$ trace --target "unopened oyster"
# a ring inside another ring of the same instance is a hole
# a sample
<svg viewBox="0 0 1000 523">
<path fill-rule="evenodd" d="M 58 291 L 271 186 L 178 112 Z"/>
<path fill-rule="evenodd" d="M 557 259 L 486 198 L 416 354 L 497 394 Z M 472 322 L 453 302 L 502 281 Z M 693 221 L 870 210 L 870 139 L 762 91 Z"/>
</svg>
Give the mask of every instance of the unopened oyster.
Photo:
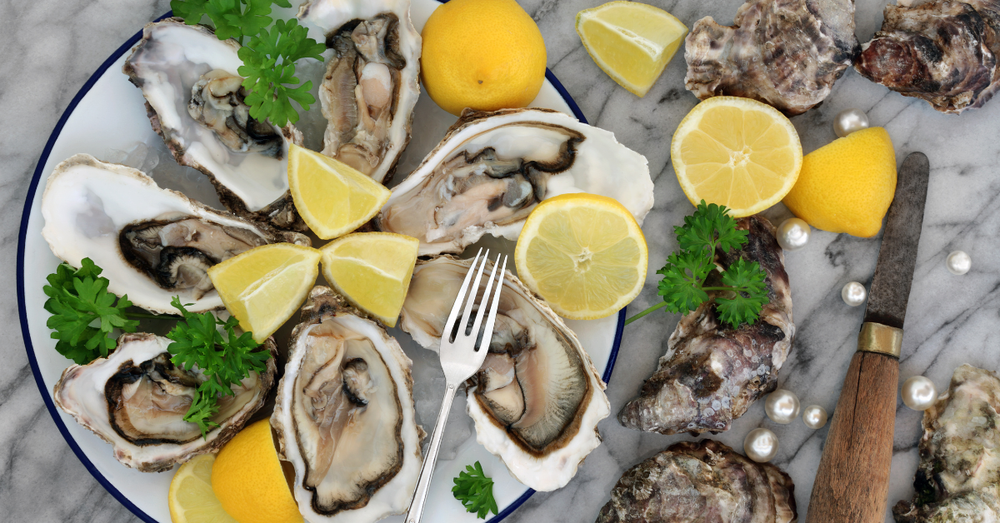
<svg viewBox="0 0 1000 523">
<path fill-rule="evenodd" d="M 912 502 L 900 500 L 893 509 L 894 518 L 900 523 L 961 522 L 970 521 L 983 522 L 1000 520 L 1000 428 L 1000 379 L 995 373 L 966 364 L 955 369 L 948 392 L 940 396 L 935 404 L 924 412 L 922 423 L 924 433 L 919 443 L 920 462 L 913 483 L 916 495 Z"/>
<path fill-rule="evenodd" d="M 576 336 L 548 306 L 541 302 L 508 270 L 505 275 L 489 354 L 480 370 L 468 382 L 467 410 L 475 422 L 478 442 L 490 452 L 500 457 L 516 480 L 536 490 L 551 491 L 565 486 L 575 474 L 580 463 L 601 441 L 596 425 L 611 412 L 604 384 Z M 416 264 L 402 314 L 401 328 L 424 347 L 437 349 L 449 313 L 472 261 L 443 256 Z M 486 283 L 484 278 L 479 293 L 484 292 Z"/>
<path fill-rule="evenodd" d="M 334 51 L 319 91 L 323 114 L 328 120 L 322 153 L 339 160 L 381 182 L 391 174 L 410 137 L 413 108 L 419 95 L 419 75 L 421 39 L 410 19 L 410 0 L 313 0 L 302 4 L 298 17 L 318 26 L 327 33 L 327 43 Z"/>
<path fill-rule="evenodd" d="M 246 94 L 237 71 L 243 62 L 237 55 L 240 45 L 233 40 L 219 40 L 212 29 L 199 25 L 185 25 L 181 19 L 169 19 L 146 25 L 141 40 L 126 61 L 123 70 L 133 84 L 142 90 L 153 129 L 160 135 L 179 163 L 195 168 L 209 177 L 227 210 L 247 219 L 267 222 L 276 227 L 304 231 L 306 227 L 295 210 L 288 190 L 287 167 L 288 141 L 301 142 L 301 135 L 291 126 L 282 129 L 249 116 L 249 108 L 244 102 Z"/>
<path fill-rule="evenodd" d="M 239 384 L 232 387 L 234 395 L 218 397 L 219 411 L 210 419 L 220 425 L 203 436 L 197 424 L 183 421 L 199 385 L 207 378 L 198 370 L 188 371 L 172 364 L 167 347 L 172 340 L 146 333 L 122 334 L 115 350 L 106 358 L 99 358 L 84 366 L 72 365 L 64 371 L 53 392 L 54 403 L 79 423 L 113 445 L 115 458 L 126 466 L 145 472 L 164 471 L 199 454 L 216 451 L 237 434 L 263 404 L 272 385 L 276 368 L 273 357 L 268 359 L 266 371 L 261 374 L 253 372 Z M 274 340 L 269 338 L 262 349 L 276 355 Z"/>
<path fill-rule="evenodd" d="M 266 226 L 247 222 L 229 214 L 213 210 L 176 192 L 158 187 L 153 180 L 139 171 L 125 166 L 101 162 L 89 155 L 77 154 L 59 164 L 48 178 L 41 207 L 45 224 L 41 233 L 57 257 L 76 267 L 80 267 L 82 258 L 89 257 L 103 270 L 102 276 L 109 279 L 108 290 L 120 296 L 126 294 L 135 305 L 154 312 L 173 314 L 179 312 L 170 305 L 173 296 L 180 296 L 182 303 L 191 303 L 189 310 L 197 312 L 219 308 L 224 306 L 206 273 L 208 267 L 257 246 L 279 241 L 309 245 L 309 238 L 299 233 L 272 230 Z"/>
<path fill-rule="evenodd" d="M 797 517 L 793 483 L 788 475 L 772 464 L 753 462 L 722 443 L 710 440 L 698 442 L 680 442 L 627 470 L 611 491 L 611 499 L 598 514 L 597 523 L 665 523 L 698 522 L 729 523 L 745 522 L 794 523 Z"/>
<path fill-rule="evenodd" d="M 612 133 L 584 124 L 565 114 L 544 109 L 508 109 L 494 112 L 466 112 L 449 130 L 444 139 L 402 183 L 395 187 L 376 222 L 382 230 L 410 235 L 421 240 L 419 254 L 457 253 L 486 234 L 516 240 L 526 218 L 541 200 L 566 193 L 584 192 L 611 197 L 623 204 L 641 224 L 653 204 L 653 186 L 645 158 L 617 142 Z"/>
<path fill-rule="evenodd" d="M 312 290 L 302 310 L 302 322 L 292 332 L 288 360 L 279 387 L 271 424 L 278 436 L 280 458 L 292 463 L 295 472 L 293 493 L 301 512 L 308 521 L 373 521 L 406 511 L 417 481 L 422 461 L 420 444 L 425 432 L 416 424 L 412 390 L 411 363 L 394 339 L 378 324 L 362 317 L 327 287 L 318 286 Z"/>
</svg>

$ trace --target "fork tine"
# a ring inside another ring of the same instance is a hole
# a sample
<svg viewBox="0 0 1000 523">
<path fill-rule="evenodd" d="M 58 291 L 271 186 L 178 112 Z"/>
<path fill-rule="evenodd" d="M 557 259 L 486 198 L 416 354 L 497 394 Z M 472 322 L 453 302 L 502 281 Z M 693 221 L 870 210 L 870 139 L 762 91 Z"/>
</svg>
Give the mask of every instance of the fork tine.
<svg viewBox="0 0 1000 523">
<path fill-rule="evenodd" d="M 505 275 L 505 270 L 508 260 L 507 256 L 504 256 L 502 267 L 499 272 L 499 276 L 497 280 L 497 289 L 494 295 L 491 303 L 486 301 L 488 297 L 484 297 L 484 301 L 489 309 L 480 347 L 488 347 L 492 338 L 495 321 L 497 315 L 500 296 L 503 288 L 503 283 Z M 499 254 L 497 264 L 499 266 Z M 493 269 L 496 271 L 496 264 Z M 492 282 L 492 274 L 491 276 L 491 284 Z M 482 310 L 482 306 L 479 308 Z"/>
<path fill-rule="evenodd" d="M 478 295 L 482 274 L 488 261 L 489 250 L 487 249 L 483 256 L 482 263 L 478 268 L 474 284 L 470 288 L 467 295 L 468 296 L 462 317 L 459 332 L 466 336 L 469 336 L 469 320 Z M 468 272 L 467 279 L 476 267 L 475 261 Z"/>
<path fill-rule="evenodd" d="M 500 261 L 501 254 L 498 253 L 497 259 L 493 266 L 491 273 L 489 277 L 485 291 L 477 313 L 472 331 L 473 336 L 478 337 L 479 331 L 483 319 L 489 309 L 491 291 L 493 288 L 495 278 Z M 484 342 L 480 344 L 480 347 L 488 345 L 489 340 L 484 338 Z M 503 272 L 501 271 L 500 275 L 501 283 L 503 278 Z M 484 267 L 488 259 L 484 258 Z M 473 350 L 478 350 L 474 344 Z M 499 285 L 497 293 L 499 294 Z"/>
<path fill-rule="evenodd" d="M 454 330 L 455 322 L 461 309 L 461 305 L 465 300 L 470 280 L 472 276 L 473 270 L 482 252 L 482 248 L 480 248 L 464 280 L 461 288 L 454 304 L 447 320 L 444 333 L 448 342 L 454 341 L 451 337 Z"/>
</svg>

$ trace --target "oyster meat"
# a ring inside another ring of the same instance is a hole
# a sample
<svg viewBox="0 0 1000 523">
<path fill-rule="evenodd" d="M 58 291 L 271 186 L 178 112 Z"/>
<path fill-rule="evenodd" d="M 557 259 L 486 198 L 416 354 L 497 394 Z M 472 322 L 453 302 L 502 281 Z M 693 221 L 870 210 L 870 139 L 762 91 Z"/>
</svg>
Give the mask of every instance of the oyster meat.
<svg viewBox="0 0 1000 523">
<path fill-rule="evenodd" d="M 601 441 L 596 425 L 611 413 L 604 384 L 576 336 L 548 306 L 541 302 L 508 270 L 505 276 L 489 353 L 481 369 L 467 383 L 467 410 L 474 420 L 478 441 L 490 452 L 500 457 L 517 480 L 533 489 L 551 491 L 565 486 L 575 474 L 580 463 Z M 437 349 L 446 320 L 472 261 L 444 256 L 417 262 L 402 312 L 401 328 L 424 347 Z M 484 279 L 478 293 L 484 293 L 486 283 Z"/>
<path fill-rule="evenodd" d="M 264 373 L 251 372 L 247 378 L 232 387 L 234 395 L 218 397 L 219 412 L 210 419 L 220 425 L 203 437 L 198 425 L 182 420 L 191 404 L 198 387 L 207 378 L 197 369 L 190 371 L 172 365 L 167 347 L 172 340 L 146 333 L 132 333 L 119 336 L 117 348 L 106 358 L 99 358 L 84 366 L 72 365 L 64 371 L 53 392 L 53 400 L 58 407 L 84 426 L 112 445 L 115 458 L 126 466 L 145 472 L 162 472 L 199 454 L 217 451 L 236 435 L 263 404 L 274 380 L 276 348 L 273 339 L 269 338 L 261 349 L 272 353 Z"/>
<path fill-rule="evenodd" d="M 797 518 L 793 484 L 790 477 L 773 464 L 755 463 L 723 444 L 712 440 L 696 442 L 680 442 L 627 470 L 611 491 L 611 499 L 598 514 L 597 523 L 668 523 L 705 522 L 721 523 L 756 522 L 793 523 Z"/>
<path fill-rule="evenodd" d="M 160 314 L 178 314 L 170 303 L 173 296 L 179 295 L 182 302 L 194 304 L 188 309 L 197 312 L 219 308 L 223 305 L 206 272 L 210 266 L 257 246 L 280 241 L 309 245 L 309 238 L 299 233 L 274 230 L 264 225 L 247 222 L 229 214 L 211 209 L 176 192 L 158 187 L 153 180 L 139 171 L 125 166 L 105 163 L 85 154 L 77 154 L 59 164 L 48 179 L 40 208 L 45 222 L 42 233 L 54 254 L 71 265 L 80 267 L 82 258 L 89 257 L 103 270 L 102 276 L 109 279 L 108 290 L 120 296 L 126 294 L 135 305 Z"/>
<path fill-rule="evenodd" d="M 685 40 L 685 58 L 688 67 L 684 85 L 700 99 L 721 95 L 748 97 L 768 103 L 789 115 L 800 114 L 820 103 L 828 96 L 834 83 L 851 64 L 858 50 L 854 18 L 855 7 L 854 0 L 749 0 L 736 11 L 733 27 L 720 26 L 710 17 L 703 18 L 695 23 Z"/>
<path fill-rule="evenodd" d="M 854 68 L 865 77 L 903 95 L 924 99 L 938 111 L 955 114 L 981 106 L 993 97 L 1000 85 L 1000 68 L 997 63 L 1000 52 L 1000 0 L 968 0 L 960 1 L 938 0 L 914 6 L 890 5 L 885 7 L 883 24 L 872 40 L 864 44 Z"/>
<path fill-rule="evenodd" d="M 373 521 L 406 511 L 417 481 L 422 461 L 420 444 L 425 432 L 416 424 L 412 390 L 411 363 L 394 339 L 379 325 L 360 316 L 329 288 L 317 286 L 311 292 L 302 310 L 302 322 L 292 332 L 288 360 L 279 387 L 271 424 L 278 437 L 280 458 L 292 463 L 294 470 L 293 494 L 304 517 L 309 521 Z"/>
<path fill-rule="evenodd" d="M 301 135 L 291 125 L 284 129 L 250 118 L 245 100 L 246 94 L 236 70 L 243 64 L 237 53 L 240 47 L 234 40 L 219 40 L 211 29 L 200 25 L 186 25 L 179 19 L 168 19 L 145 26 L 142 38 L 126 61 L 123 70 L 133 84 L 142 90 L 151 124 L 180 164 L 195 168 L 209 177 L 222 202 L 228 210 L 246 219 L 267 222 L 276 227 L 303 231 L 307 228 L 295 210 L 288 190 L 287 167 L 288 142 L 301 142 Z"/>
<path fill-rule="evenodd" d="M 623 204 L 641 224 L 653 204 L 653 186 L 645 158 L 617 142 L 612 133 L 584 124 L 565 114 L 543 109 L 508 109 L 494 112 L 476 112 L 467 110 L 449 130 L 444 139 L 393 192 L 376 221 L 381 230 L 409 235 L 420 239 L 420 254 L 458 253 L 487 233 L 515 241 L 528 215 L 541 200 L 566 193 L 584 192 L 611 197 Z"/>
<path fill-rule="evenodd" d="M 716 432 L 728 430 L 732 421 L 742 416 L 753 402 L 776 388 L 778 373 L 788 354 L 795 331 L 788 277 L 783 265 L 783 253 L 774 236 L 774 227 L 764 218 L 758 215 L 737 220 L 737 229 L 749 231 L 747 243 L 740 249 L 727 253 L 717 250 L 716 263 L 726 267 L 739 258 L 758 262 L 765 273 L 769 302 L 754 325 L 742 324 L 736 330 L 721 322 L 714 306 L 715 292 L 709 292 L 710 299 L 693 311 L 683 316 L 668 340 L 666 354 L 660 358 L 657 370 L 643 385 L 638 397 L 627 403 L 619 413 L 619 420 L 626 427 L 666 434 Z"/>
<path fill-rule="evenodd" d="M 924 411 L 922 423 L 924 433 L 919 443 L 920 462 L 913 483 L 916 493 L 914 501 L 900 500 L 892 510 L 897 523 L 957 522 L 962 521 L 991 522 L 1000 521 L 1000 431 L 1000 378 L 993 372 L 965 364 L 955 369 L 948 392 L 940 396 L 935 404 Z"/>
<path fill-rule="evenodd" d="M 410 139 L 413 108 L 419 95 L 419 76 L 421 39 L 410 19 L 410 0 L 313 0 L 302 4 L 298 17 L 318 26 L 327 33 L 327 44 L 334 52 L 319 90 L 322 111 L 328 122 L 324 137 L 323 154 L 337 159 L 381 182 L 391 175 L 400 156 Z"/>
</svg>

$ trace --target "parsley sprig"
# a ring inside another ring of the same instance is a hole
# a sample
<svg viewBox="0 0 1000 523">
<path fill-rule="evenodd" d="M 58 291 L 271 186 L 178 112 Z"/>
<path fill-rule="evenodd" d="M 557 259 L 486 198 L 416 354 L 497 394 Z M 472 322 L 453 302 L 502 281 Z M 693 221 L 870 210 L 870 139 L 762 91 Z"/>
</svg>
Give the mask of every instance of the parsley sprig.
<svg viewBox="0 0 1000 523">
<path fill-rule="evenodd" d="M 172 355 L 171 362 L 190 371 L 196 367 L 209 378 L 199 385 L 194 400 L 183 420 L 198 424 L 203 436 L 219 425 L 210 419 L 218 412 L 217 397 L 235 394 L 231 387 L 244 379 L 252 372 L 262 373 L 266 368 L 266 362 L 271 356 L 267 350 L 256 350 L 259 346 L 249 331 L 238 335 L 234 332 L 239 322 L 234 316 L 223 322 L 209 312 L 197 314 L 189 312 L 176 295 L 170 303 L 181 312 L 183 318 L 166 336 L 173 341 L 167 349 Z M 222 335 L 217 326 L 221 326 L 227 336 Z"/>
<path fill-rule="evenodd" d="M 78 364 L 83 365 L 99 357 L 106 357 L 117 343 L 110 335 L 115 328 L 125 332 L 135 332 L 140 321 L 128 317 L 125 310 L 133 305 L 125 294 L 120 298 L 107 291 L 109 280 L 100 276 L 102 270 L 90 258 L 84 258 L 78 270 L 63 262 L 58 266 L 55 272 L 47 277 L 48 284 L 42 288 L 48 298 L 43 306 L 51 315 L 45 324 L 52 330 L 51 337 L 58 340 L 55 347 L 58 352 Z"/>
<path fill-rule="evenodd" d="M 270 30 L 266 29 L 274 20 L 270 17 L 272 4 L 287 8 L 292 6 L 288 0 L 171 0 L 171 9 L 189 25 L 200 23 L 205 16 L 211 21 L 220 39 L 235 38 L 242 46 L 238 54 L 243 63 L 236 72 L 245 78 L 241 85 L 250 92 L 245 100 L 250 109 L 250 115 L 260 121 L 267 120 L 280 127 L 299 121 L 299 115 L 292 105 L 293 100 L 306 112 L 316 99 L 308 92 L 312 87 L 312 81 L 301 82 L 296 76 L 296 61 L 312 58 L 322 61 L 321 55 L 327 46 L 308 37 L 306 28 L 299 25 L 297 20 L 277 20 Z"/>
<path fill-rule="evenodd" d="M 756 322 L 763 307 L 769 301 L 764 272 L 756 262 L 739 257 L 726 268 L 717 267 L 715 256 L 717 251 L 727 252 L 742 247 L 747 241 L 748 231 L 736 229 L 736 220 L 729 215 L 726 207 L 707 203 L 703 199 L 693 214 L 685 218 L 685 224 L 674 229 L 680 249 L 668 257 L 664 266 L 657 273 L 663 276 L 659 284 L 658 294 L 663 297 L 663 301 L 626 320 L 626 325 L 662 307 L 674 313 L 688 313 L 710 299 L 709 290 L 718 292 L 714 299 L 720 320 L 736 328 L 742 323 L 752 324 Z M 720 285 L 706 285 L 711 275 L 717 270 L 721 273 L 717 279 Z"/>
<path fill-rule="evenodd" d="M 454 497 L 460 501 L 469 513 L 476 513 L 478 517 L 484 519 L 491 510 L 494 515 L 498 514 L 498 508 L 492 492 L 493 480 L 485 475 L 480 462 L 476 461 L 474 465 L 466 465 L 466 471 L 460 472 L 459 476 L 453 479 L 455 485 L 452 489 Z"/>
</svg>

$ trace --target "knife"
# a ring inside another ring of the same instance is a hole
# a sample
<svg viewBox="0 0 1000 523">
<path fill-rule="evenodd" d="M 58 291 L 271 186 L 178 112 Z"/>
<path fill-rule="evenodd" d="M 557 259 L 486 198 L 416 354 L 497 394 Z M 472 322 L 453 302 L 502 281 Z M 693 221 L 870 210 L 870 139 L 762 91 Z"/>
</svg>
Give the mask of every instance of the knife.
<svg viewBox="0 0 1000 523">
<path fill-rule="evenodd" d="M 912 153 L 906 157 L 899 171 L 894 198 L 890 206 L 856 352 L 852 358 L 827 436 L 808 507 L 806 523 L 881 523 L 885 521 L 892 450 L 899 368 L 898 367 L 905 313 L 915 265 L 928 184 L 929 164 L 924 153 Z"/>
</svg>

